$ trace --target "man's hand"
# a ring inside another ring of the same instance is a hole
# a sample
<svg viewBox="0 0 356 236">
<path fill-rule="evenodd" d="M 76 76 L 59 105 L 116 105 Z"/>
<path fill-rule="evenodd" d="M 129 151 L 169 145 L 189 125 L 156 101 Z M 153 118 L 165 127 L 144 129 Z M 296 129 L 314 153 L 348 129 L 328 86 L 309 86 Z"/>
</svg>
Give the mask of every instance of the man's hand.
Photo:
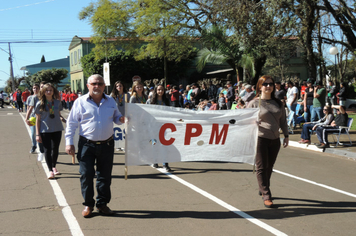
<svg viewBox="0 0 356 236">
<path fill-rule="evenodd" d="M 122 123 L 125 123 L 125 116 L 121 116 L 123 117 L 120 117 L 119 121 Z"/>
<path fill-rule="evenodd" d="M 66 145 L 66 150 L 65 148 L 66 153 L 70 155 L 74 155 L 75 153 L 75 149 L 74 145 Z"/>
</svg>

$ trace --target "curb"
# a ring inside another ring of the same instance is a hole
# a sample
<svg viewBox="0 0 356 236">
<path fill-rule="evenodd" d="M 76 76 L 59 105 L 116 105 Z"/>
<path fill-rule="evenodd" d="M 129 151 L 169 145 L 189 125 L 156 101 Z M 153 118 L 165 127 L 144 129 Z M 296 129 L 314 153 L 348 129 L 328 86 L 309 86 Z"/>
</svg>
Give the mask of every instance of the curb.
<svg viewBox="0 0 356 236">
<path fill-rule="evenodd" d="M 290 146 L 307 150 L 319 152 L 323 152 L 327 153 L 332 154 L 354 160 L 356 161 L 356 153 L 348 150 L 349 149 L 343 150 L 341 150 L 337 148 L 323 148 L 325 149 L 318 148 L 314 145 L 309 144 L 301 144 L 295 141 L 289 141 L 289 146 Z M 281 139 L 281 142 L 283 142 L 283 139 Z"/>
</svg>

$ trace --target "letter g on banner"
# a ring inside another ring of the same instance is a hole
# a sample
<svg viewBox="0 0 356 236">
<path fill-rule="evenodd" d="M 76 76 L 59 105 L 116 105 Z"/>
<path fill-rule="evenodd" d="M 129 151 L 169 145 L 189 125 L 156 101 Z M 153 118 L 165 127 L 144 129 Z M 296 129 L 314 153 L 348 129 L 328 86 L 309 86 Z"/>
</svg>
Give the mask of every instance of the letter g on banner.
<svg viewBox="0 0 356 236">
<path fill-rule="evenodd" d="M 125 138 L 125 129 L 122 130 L 121 128 L 117 127 L 115 127 L 114 130 L 114 139 L 115 141 L 120 140 L 124 140 Z"/>
</svg>

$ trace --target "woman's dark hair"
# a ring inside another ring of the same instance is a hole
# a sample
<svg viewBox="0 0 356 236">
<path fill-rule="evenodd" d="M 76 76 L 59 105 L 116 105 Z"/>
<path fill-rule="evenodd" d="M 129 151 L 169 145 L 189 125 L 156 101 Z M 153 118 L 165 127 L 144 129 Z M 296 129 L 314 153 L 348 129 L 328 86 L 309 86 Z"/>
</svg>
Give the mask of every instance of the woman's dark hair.
<svg viewBox="0 0 356 236">
<path fill-rule="evenodd" d="M 274 85 L 275 83 L 274 78 L 273 80 L 272 76 L 266 75 L 264 75 L 260 77 L 256 85 L 256 97 L 259 97 L 261 93 L 261 89 L 263 85 L 262 85 L 265 81 L 269 79 L 272 80 L 272 81 Z M 282 102 L 278 99 L 275 96 L 275 86 L 273 85 L 273 90 L 271 94 L 271 99 L 275 101 L 276 101 L 280 108 L 282 106 Z"/>
<path fill-rule="evenodd" d="M 159 84 L 154 88 L 154 90 L 150 104 L 158 104 L 158 97 L 157 90 L 159 86 L 162 86 L 163 88 L 163 92 L 162 99 L 163 103 L 167 106 L 170 106 L 170 102 L 166 95 L 165 96 L 166 91 L 165 87 L 163 86 L 165 85 Z"/>
<path fill-rule="evenodd" d="M 120 81 L 116 81 L 113 87 L 113 89 L 111 93 L 111 98 L 112 96 L 115 100 L 118 96 L 119 94 L 119 92 L 116 88 L 117 85 L 120 84 L 123 86 L 123 93 L 127 93 L 127 90 L 124 84 Z"/>
</svg>

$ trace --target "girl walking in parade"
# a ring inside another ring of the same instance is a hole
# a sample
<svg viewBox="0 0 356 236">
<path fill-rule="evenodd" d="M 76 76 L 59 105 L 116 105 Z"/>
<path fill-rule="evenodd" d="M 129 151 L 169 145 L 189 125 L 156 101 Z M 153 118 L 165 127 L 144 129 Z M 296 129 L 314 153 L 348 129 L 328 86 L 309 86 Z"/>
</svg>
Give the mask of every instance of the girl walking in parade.
<svg viewBox="0 0 356 236">
<path fill-rule="evenodd" d="M 48 167 L 49 173 L 48 179 L 54 179 L 56 174 L 57 175 L 61 174 L 57 171 L 56 167 L 59 151 L 59 147 L 61 139 L 63 127 L 62 122 L 66 121 L 61 116 L 60 111 L 63 109 L 61 101 L 59 101 L 59 94 L 56 88 L 52 84 L 48 83 L 42 87 L 39 97 L 39 101 L 36 105 L 35 109 L 36 119 L 36 141 L 43 144 L 46 162 Z"/>
</svg>

